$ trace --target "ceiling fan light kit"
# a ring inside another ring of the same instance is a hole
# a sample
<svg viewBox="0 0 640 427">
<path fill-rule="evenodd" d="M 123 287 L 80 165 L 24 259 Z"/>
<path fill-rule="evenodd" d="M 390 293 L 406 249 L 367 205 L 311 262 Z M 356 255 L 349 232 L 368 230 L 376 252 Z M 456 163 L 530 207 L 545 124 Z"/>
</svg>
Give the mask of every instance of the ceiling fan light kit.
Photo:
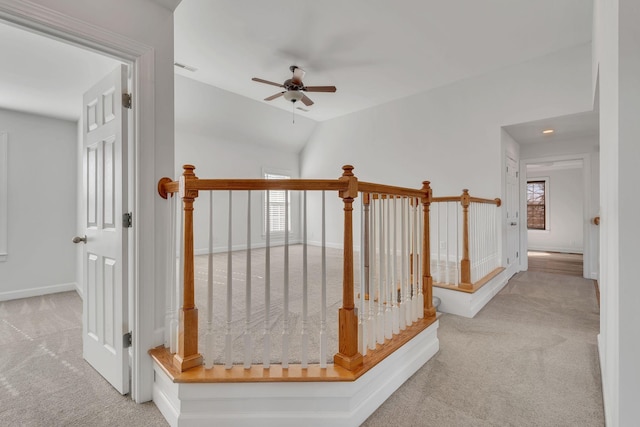
<svg viewBox="0 0 640 427">
<path fill-rule="evenodd" d="M 283 95 L 286 100 L 294 103 L 301 100 L 302 99 L 304 95 L 302 92 L 295 90 L 289 90 L 283 93 Z"/>
</svg>

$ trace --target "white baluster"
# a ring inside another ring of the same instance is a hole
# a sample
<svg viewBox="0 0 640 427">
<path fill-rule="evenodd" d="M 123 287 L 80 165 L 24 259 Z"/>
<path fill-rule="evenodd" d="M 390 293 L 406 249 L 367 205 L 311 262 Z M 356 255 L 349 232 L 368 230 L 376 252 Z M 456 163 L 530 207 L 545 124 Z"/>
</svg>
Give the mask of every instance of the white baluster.
<svg viewBox="0 0 640 427">
<path fill-rule="evenodd" d="M 288 360 L 289 354 L 289 211 L 289 190 L 285 190 L 284 194 L 285 198 L 285 203 L 284 246 L 284 307 L 282 339 L 282 354 L 281 363 L 283 369 L 287 369 L 289 365 Z"/>
<path fill-rule="evenodd" d="M 400 265 L 401 279 L 400 314 L 399 320 L 400 324 L 400 329 L 404 330 L 407 325 L 407 318 L 406 314 L 407 308 L 407 297 L 408 299 L 407 284 L 408 280 L 407 273 L 407 263 L 406 250 L 407 246 L 406 231 L 406 211 L 405 207 L 406 203 L 406 198 L 402 198 L 400 203 L 401 207 L 400 217 L 401 217 L 401 233 L 400 252 L 401 258 Z"/>
<path fill-rule="evenodd" d="M 180 221 L 179 242 L 180 240 L 178 263 L 179 261 L 178 276 L 176 289 L 176 306 L 177 308 L 175 317 L 173 321 L 174 328 L 172 328 L 173 332 L 172 352 L 174 353 L 178 351 L 178 339 L 180 330 L 179 319 L 179 311 L 183 304 L 184 276 L 184 210 L 181 202 L 179 203 L 180 209 Z"/>
<path fill-rule="evenodd" d="M 377 300 L 378 307 L 376 323 L 377 328 L 376 335 L 376 342 L 383 345 L 385 338 L 384 300 L 385 296 L 383 286 L 383 282 L 385 279 L 384 263 L 385 259 L 384 250 L 384 212 L 382 200 L 382 195 L 378 193 L 378 218 L 379 242 L 378 246 L 379 252 L 379 266 L 377 286 L 376 292 L 378 301 Z"/>
<path fill-rule="evenodd" d="M 265 313 L 263 339 L 263 367 L 266 369 L 270 367 L 270 316 L 270 233 L 271 229 L 270 218 L 270 190 L 266 190 L 266 214 L 265 251 L 265 295 L 264 299 L 265 305 Z"/>
<path fill-rule="evenodd" d="M 418 292 L 417 307 L 417 318 L 420 319 L 424 317 L 424 305 L 423 282 L 423 274 L 422 257 L 427 255 L 422 253 L 423 230 L 423 218 L 422 207 L 419 199 L 416 199 L 417 218 L 417 247 L 416 245 L 417 253 L 417 269 L 416 267 L 417 275 Z"/>
<path fill-rule="evenodd" d="M 391 296 L 393 304 L 392 305 L 392 316 L 393 320 L 392 327 L 392 332 L 397 335 L 400 331 L 400 323 L 399 316 L 400 312 L 399 307 L 398 295 L 400 291 L 399 287 L 397 267 L 397 240 L 398 236 L 397 227 L 397 197 L 393 196 L 393 221 L 392 219 L 393 226 L 393 241 L 392 274 L 392 291 Z"/>
<path fill-rule="evenodd" d="M 366 333 L 365 300 L 366 279 L 365 266 L 365 256 L 367 239 L 365 213 L 364 214 L 365 206 L 364 199 L 366 195 L 362 194 L 360 206 L 360 224 L 361 228 L 360 237 L 360 271 L 360 288 L 356 305 L 358 307 L 358 350 L 364 357 L 367 351 L 366 338 Z"/>
<path fill-rule="evenodd" d="M 233 217 L 232 212 L 232 192 L 231 189 L 228 193 L 229 197 L 228 218 L 228 238 L 227 261 L 227 281 L 226 304 L 226 319 L 225 342 L 225 369 L 231 369 L 233 365 L 232 354 L 232 336 L 231 332 L 232 318 L 232 288 L 233 284 L 232 271 L 232 222 Z"/>
<path fill-rule="evenodd" d="M 168 295 L 167 299 L 168 313 L 165 326 L 167 332 L 165 345 L 173 354 L 177 349 L 177 327 L 175 323 L 177 323 L 177 312 L 178 308 L 176 302 L 176 289 L 178 285 L 176 274 L 176 262 L 179 262 L 177 257 L 176 238 L 176 224 L 177 194 L 172 193 L 169 203 L 170 215 L 169 254 L 169 258 L 167 275 L 168 279 L 167 287 Z"/>
<path fill-rule="evenodd" d="M 385 284 L 385 339 L 392 339 L 393 329 L 393 309 L 392 311 L 393 297 L 392 290 L 394 286 L 391 281 L 391 260 L 390 229 L 391 231 L 390 222 L 390 200 L 388 195 L 384 198 L 385 217 L 386 221 L 384 226 L 385 234 L 385 278 L 384 276 Z"/>
<path fill-rule="evenodd" d="M 244 345 L 244 368 L 249 369 L 252 364 L 252 348 L 253 346 L 250 332 L 251 312 L 251 295 L 252 289 L 251 285 L 252 277 L 251 252 L 252 241 L 251 232 L 251 191 L 247 191 L 247 221 L 246 266 L 245 299 L 245 312 Z"/>
<path fill-rule="evenodd" d="M 370 350 L 375 350 L 376 346 L 377 316 L 377 310 L 376 305 L 378 299 L 376 295 L 377 289 L 377 279 L 378 275 L 377 264 L 377 238 L 378 234 L 377 221 L 377 200 L 372 193 L 370 196 L 370 213 L 371 217 L 370 222 L 370 248 L 369 257 L 370 261 L 369 276 L 369 307 L 368 346 Z"/>
<path fill-rule="evenodd" d="M 208 247 L 207 280 L 207 327 L 205 337 L 205 352 L 204 357 L 205 365 L 205 369 L 210 369 L 213 367 L 214 359 L 214 346 L 213 323 L 213 238 L 213 192 L 209 190 L 209 214 Z"/>
<path fill-rule="evenodd" d="M 301 341 L 302 339 L 301 358 L 301 362 L 302 368 L 308 368 L 308 330 L 307 332 L 308 324 L 308 252 L 307 229 L 307 193 L 306 189 L 303 193 L 303 225 L 302 223 L 303 231 L 303 273 L 302 320 Z"/>
<path fill-rule="evenodd" d="M 322 218 L 321 220 L 322 224 L 321 228 L 322 240 L 321 253 L 322 251 L 321 260 L 322 277 L 321 292 L 321 311 L 320 334 L 320 364 L 321 368 L 327 368 L 327 344 L 326 323 L 327 309 L 326 311 L 327 291 L 327 281 L 326 252 L 326 232 L 325 209 L 325 192 L 323 189 L 322 194 Z"/>
</svg>

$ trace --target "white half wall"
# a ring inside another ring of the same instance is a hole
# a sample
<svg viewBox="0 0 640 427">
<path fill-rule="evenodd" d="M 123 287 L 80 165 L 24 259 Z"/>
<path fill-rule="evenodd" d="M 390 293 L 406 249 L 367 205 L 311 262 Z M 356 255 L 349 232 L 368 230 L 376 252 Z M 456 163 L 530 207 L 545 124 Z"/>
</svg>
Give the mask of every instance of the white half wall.
<svg viewBox="0 0 640 427">
<path fill-rule="evenodd" d="M 71 240 L 76 232 L 76 140 L 76 123 L 47 117 L 0 109 L 0 131 L 8 133 L 8 241 L 6 262 L 0 262 L 0 301 L 75 289 L 76 264 L 75 247 Z"/>
</svg>

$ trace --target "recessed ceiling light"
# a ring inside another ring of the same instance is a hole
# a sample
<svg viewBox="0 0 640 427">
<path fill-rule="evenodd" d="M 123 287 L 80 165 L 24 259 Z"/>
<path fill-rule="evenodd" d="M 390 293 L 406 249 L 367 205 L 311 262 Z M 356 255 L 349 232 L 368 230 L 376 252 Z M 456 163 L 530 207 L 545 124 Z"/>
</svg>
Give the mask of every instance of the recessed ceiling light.
<svg viewBox="0 0 640 427">
<path fill-rule="evenodd" d="M 554 132 L 554 129 L 546 129 L 541 132 L 546 135 L 551 134 L 555 133 Z"/>
</svg>

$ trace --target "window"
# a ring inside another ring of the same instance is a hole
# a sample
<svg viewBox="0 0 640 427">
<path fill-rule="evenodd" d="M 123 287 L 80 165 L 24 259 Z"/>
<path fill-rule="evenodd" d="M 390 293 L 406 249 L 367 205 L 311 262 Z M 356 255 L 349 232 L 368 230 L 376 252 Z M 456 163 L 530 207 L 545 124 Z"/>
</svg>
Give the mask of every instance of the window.
<svg viewBox="0 0 640 427">
<path fill-rule="evenodd" d="M 288 193 L 284 190 L 272 190 L 269 192 L 268 203 L 267 207 L 267 192 L 265 192 L 264 201 L 265 208 L 264 212 L 265 218 L 263 231 L 266 233 L 267 219 L 267 211 L 269 214 L 270 233 L 284 233 L 285 229 L 285 206 L 289 207 L 287 213 L 289 218 L 287 230 L 290 231 L 291 229 L 290 193 L 286 204 L 284 195 Z M 264 179 L 290 179 L 290 176 L 272 173 L 264 173 Z"/>
<path fill-rule="evenodd" d="M 527 228 L 531 230 L 546 230 L 548 225 L 548 211 L 547 206 L 548 180 L 546 179 L 527 180 Z"/>
</svg>

